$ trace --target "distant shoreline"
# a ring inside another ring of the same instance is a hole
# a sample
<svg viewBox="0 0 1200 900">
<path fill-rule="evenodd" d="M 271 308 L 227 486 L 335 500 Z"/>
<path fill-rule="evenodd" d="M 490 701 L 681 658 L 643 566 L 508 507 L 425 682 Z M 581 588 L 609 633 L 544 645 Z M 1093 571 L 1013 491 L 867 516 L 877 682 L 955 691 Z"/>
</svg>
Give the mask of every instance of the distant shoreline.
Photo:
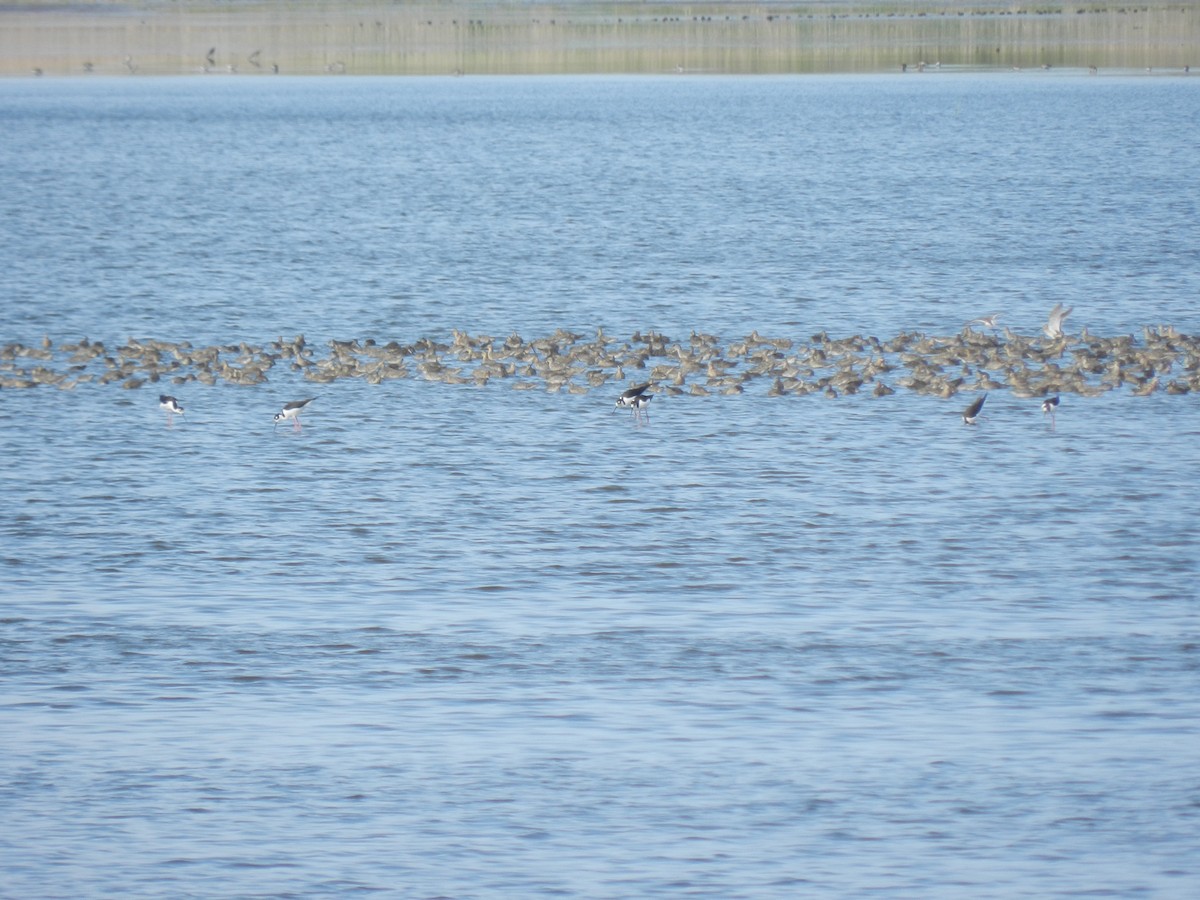
<svg viewBox="0 0 1200 900">
<path fill-rule="evenodd" d="M 259 74 L 273 75 L 636 74 L 770 74 L 917 71 L 930 67 L 1127 69 L 1182 72 L 1200 64 L 1200 7 L 1180 0 L 1142 0 L 1134 6 L 1092 1 L 1022 6 L 982 0 L 871 3 L 854 0 L 789 3 L 708 2 L 688 4 L 562 2 L 526 4 L 467 2 L 421 5 L 372 2 L 248 2 L 217 5 L 146 2 L 135 4 L 80 0 L 71 4 L 29 2 L 0 6 L 0 76 Z"/>
</svg>

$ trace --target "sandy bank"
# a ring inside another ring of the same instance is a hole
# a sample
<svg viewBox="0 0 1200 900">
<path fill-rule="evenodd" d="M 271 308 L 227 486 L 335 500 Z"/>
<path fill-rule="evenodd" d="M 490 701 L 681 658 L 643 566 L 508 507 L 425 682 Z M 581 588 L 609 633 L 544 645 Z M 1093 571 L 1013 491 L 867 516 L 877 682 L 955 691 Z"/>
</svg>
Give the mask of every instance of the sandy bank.
<svg viewBox="0 0 1200 900">
<path fill-rule="evenodd" d="M 77 0 L 73 3 L 30 2 L 0 5 L 0 75 L 49 75 L 311 74 L 790 73 L 915 70 L 920 63 L 989 68 L 1088 67 L 1175 71 L 1200 63 L 1200 6 L 1181 0 L 1147 0 L 1128 6 L 1105 3 L 990 4 L 979 0 L 910 2 L 738 3 L 450 3 L 421 5 L 362 2 L 237 2 L 221 5 Z"/>
</svg>

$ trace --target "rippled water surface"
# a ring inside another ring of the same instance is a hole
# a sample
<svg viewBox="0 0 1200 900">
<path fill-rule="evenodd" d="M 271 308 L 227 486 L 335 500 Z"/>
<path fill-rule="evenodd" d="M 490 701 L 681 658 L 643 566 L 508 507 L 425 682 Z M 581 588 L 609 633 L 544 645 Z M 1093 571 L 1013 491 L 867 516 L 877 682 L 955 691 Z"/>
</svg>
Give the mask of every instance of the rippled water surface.
<svg viewBox="0 0 1200 900">
<path fill-rule="evenodd" d="M 611 407 L 624 381 L 579 394 L 408 379 L 313 384 L 282 363 L 258 386 L 91 383 L 0 392 L 0 896 L 327 896 L 369 892 L 401 897 L 1196 896 L 1200 889 L 1200 629 L 1198 623 L 1200 416 L 1194 395 L 1065 394 L 1053 428 L 1036 401 L 996 389 L 978 427 L 958 418 L 973 395 L 768 396 L 766 380 L 734 396 L 655 396 L 645 423 Z M 996 311 L 1015 333 L 1036 335 L 1055 302 L 1074 307 L 1067 330 L 1140 337 L 1146 325 L 1200 333 L 1195 232 L 1200 183 L 1190 122 L 1200 113 L 1200 81 L 1025 74 L 797 79 L 74 80 L 0 83 L 0 344 L 148 338 L 218 345 L 291 339 L 448 340 L 452 330 L 534 339 L 556 330 L 745 336 L 955 334 L 968 319 Z M 270 423 L 283 401 L 312 396 L 302 431 Z M 167 428 L 159 391 L 177 394 L 188 414 Z"/>
</svg>

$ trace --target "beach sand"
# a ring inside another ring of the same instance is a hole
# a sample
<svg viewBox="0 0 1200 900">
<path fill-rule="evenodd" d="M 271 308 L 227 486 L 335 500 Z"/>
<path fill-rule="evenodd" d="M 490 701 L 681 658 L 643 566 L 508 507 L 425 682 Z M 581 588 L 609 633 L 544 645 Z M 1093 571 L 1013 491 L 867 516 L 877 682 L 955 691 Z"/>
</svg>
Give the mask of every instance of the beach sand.
<svg viewBox="0 0 1200 900">
<path fill-rule="evenodd" d="M 123 3 L 98 0 L 57 3 L 37 1 L 0 5 L 0 76 L 239 74 L 243 75 L 429 75 L 598 73 L 737 74 L 903 71 L 928 71 L 931 67 L 1112 69 L 1176 73 L 1200 61 L 1200 5 L 1180 0 L 1144 0 L 1127 6 L 1107 3 L 990 4 L 982 0 L 791 3 L 481 3 L 402 4 L 377 2 L 276 2 L 180 3 L 163 0 Z"/>
</svg>

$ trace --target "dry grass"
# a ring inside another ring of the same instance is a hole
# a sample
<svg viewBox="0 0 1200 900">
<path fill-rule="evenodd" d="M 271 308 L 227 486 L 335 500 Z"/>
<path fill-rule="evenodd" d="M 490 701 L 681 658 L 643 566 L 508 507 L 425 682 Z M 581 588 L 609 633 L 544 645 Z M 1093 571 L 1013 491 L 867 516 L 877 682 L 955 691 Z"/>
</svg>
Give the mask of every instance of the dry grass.
<svg viewBox="0 0 1200 900">
<path fill-rule="evenodd" d="M 420 5 L 363 2 L 241 2 L 221 5 L 155 2 L 125 5 L 99 0 L 67 4 L 28 2 L 0 7 L 0 75 L 140 74 L 282 74 L 755 73 L 895 71 L 921 63 L 996 68 L 1052 66 L 1176 70 L 1200 61 L 1200 6 L 1184 1 L 1147 0 L 1127 5 L 1090 2 L 1068 3 L 906 2 L 726 3 L 666 4 L 569 2 L 557 4 L 455 3 Z"/>
</svg>

